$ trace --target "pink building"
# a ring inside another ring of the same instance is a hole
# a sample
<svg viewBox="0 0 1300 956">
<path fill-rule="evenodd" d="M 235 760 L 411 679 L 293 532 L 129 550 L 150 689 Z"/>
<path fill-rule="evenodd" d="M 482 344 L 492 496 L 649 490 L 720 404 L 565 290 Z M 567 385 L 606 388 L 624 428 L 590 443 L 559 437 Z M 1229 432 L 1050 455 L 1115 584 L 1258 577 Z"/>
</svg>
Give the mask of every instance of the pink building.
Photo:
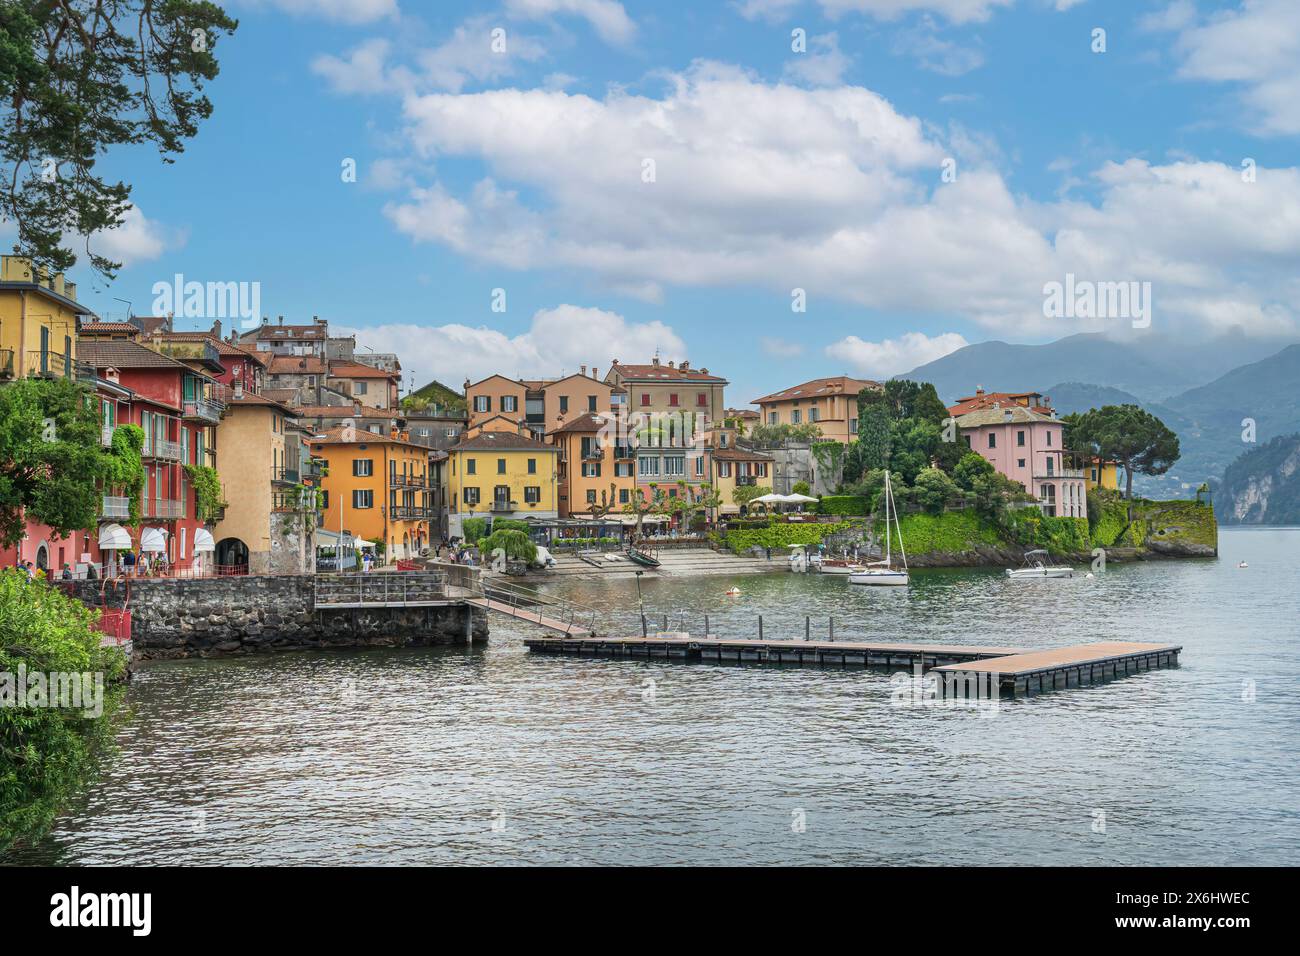
<svg viewBox="0 0 1300 956">
<path fill-rule="evenodd" d="M 998 472 L 1019 483 L 1037 500 L 1044 514 L 1051 516 L 1087 517 L 1084 471 L 1065 467 L 1063 461 L 1063 423 L 1054 417 L 1020 405 L 1003 406 L 996 402 L 992 407 L 977 410 L 956 417 L 955 422 L 963 438 L 973 451 L 986 458 Z"/>
</svg>

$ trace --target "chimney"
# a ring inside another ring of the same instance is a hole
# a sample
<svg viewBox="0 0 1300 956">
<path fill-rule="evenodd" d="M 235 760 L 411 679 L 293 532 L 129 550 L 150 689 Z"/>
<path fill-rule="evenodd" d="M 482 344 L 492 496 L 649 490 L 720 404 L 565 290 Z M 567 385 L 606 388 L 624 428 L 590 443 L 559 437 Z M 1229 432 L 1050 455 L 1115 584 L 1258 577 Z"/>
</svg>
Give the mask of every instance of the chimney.
<svg viewBox="0 0 1300 956">
<path fill-rule="evenodd" d="M 211 334 L 220 341 L 222 333 L 222 326 L 220 320 L 218 319 L 214 321 L 211 331 Z"/>
<path fill-rule="evenodd" d="M 264 326 L 269 323 L 269 316 L 263 315 L 261 319 L 261 324 Z"/>
<path fill-rule="evenodd" d="M 704 367 L 699 370 L 701 375 L 708 375 L 708 371 L 707 367 Z"/>
<path fill-rule="evenodd" d="M 656 368 L 660 366 L 660 358 L 658 354 L 655 354 L 652 359 L 652 366 Z"/>
<path fill-rule="evenodd" d="M 689 370 L 689 360 L 682 360 L 680 364 L 680 370 L 685 371 Z"/>
<path fill-rule="evenodd" d="M 118 369 L 114 367 L 107 367 L 105 371 L 104 377 L 106 381 L 120 384 L 120 374 Z"/>
<path fill-rule="evenodd" d="M 977 384 L 975 394 L 977 397 L 984 395 L 984 389 L 982 385 Z"/>
<path fill-rule="evenodd" d="M 399 437 L 399 433 L 398 429 L 394 426 L 390 426 L 390 437 L 395 439 Z"/>
<path fill-rule="evenodd" d="M 597 367 L 593 365 L 591 372 L 591 378 L 600 380 L 599 379 L 598 371 Z"/>
<path fill-rule="evenodd" d="M 585 376 L 587 372 L 587 366 L 583 363 L 580 367 L 580 374 Z"/>
<path fill-rule="evenodd" d="M 281 326 L 285 325 L 284 324 L 284 316 L 279 314 L 278 319 L 278 324 Z"/>
<path fill-rule="evenodd" d="M 675 366 L 674 362 L 671 359 L 668 363 L 668 367 L 670 368 L 674 368 Z"/>
<path fill-rule="evenodd" d="M 239 380 L 235 380 L 233 384 L 233 397 L 237 400 L 241 400 L 243 397 L 243 383 Z"/>
</svg>

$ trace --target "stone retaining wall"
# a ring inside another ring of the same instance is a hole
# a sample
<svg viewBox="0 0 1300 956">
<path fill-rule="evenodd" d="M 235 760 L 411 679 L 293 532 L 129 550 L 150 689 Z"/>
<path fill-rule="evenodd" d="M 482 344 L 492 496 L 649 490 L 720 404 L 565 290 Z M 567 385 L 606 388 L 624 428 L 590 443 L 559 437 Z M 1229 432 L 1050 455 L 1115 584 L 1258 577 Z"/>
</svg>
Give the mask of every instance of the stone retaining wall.
<svg viewBox="0 0 1300 956">
<path fill-rule="evenodd" d="M 487 611 L 463 605 L 427 607 L 314 610 L 312 575 L 252 575 L 196 579 L 143 579 L 132 581 L 130 595 L 134 654 L 139 660 L 218 656 L 335 647 L 406 646 L 466 643 L 468 622 L 473 642 L 488 640 Z M 75 594 L 89 606 L 101 607 L 101 581 L 80 581 L 75 584 Z M 108 607 L 122 607 L 123 590 L 109 590 Z"/>
</svg>

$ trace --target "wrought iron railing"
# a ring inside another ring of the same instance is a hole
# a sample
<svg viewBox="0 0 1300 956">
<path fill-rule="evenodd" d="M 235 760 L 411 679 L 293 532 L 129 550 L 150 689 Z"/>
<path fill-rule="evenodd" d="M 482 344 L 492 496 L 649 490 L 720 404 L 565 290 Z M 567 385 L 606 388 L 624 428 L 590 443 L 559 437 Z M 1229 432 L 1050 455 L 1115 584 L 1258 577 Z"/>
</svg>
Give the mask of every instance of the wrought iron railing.
<svg viewBox="0 0 1300 956">
<path fill-rule="evenodd" d="M 125 518 L 130 516 L 129 500 L 127 497 L 105 495 L 102 499 L 101 515 L 105 517 L 118 518 Z"/>
</svg>

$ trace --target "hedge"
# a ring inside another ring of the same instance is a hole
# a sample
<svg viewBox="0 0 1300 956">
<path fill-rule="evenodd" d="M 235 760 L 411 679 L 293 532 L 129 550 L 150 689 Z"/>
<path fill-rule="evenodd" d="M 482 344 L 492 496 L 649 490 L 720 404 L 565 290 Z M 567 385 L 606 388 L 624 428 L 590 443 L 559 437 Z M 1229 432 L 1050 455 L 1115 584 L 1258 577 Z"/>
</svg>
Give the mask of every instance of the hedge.
<svg viewBox="0 0 1300 956">
<path fill-rule="evenodd" d="M 821 497 L 817 506 L 817 512 L 821 514 L 867 516 L 870 512 L 870 504 L 864 496 L 856 495 L 829 495 Z"/>
<path fill-rule="evenodd" d="M 819 544 L 825 536 L 847 530 L 853 525 L 848 522 L 831 523 L 783 523 L 760 529 L 729 531 L 725 538 L 725 546 L 738 556 L 751 547 L 770 548 L 777 551 L 795 544 Z"/>
</svg>

